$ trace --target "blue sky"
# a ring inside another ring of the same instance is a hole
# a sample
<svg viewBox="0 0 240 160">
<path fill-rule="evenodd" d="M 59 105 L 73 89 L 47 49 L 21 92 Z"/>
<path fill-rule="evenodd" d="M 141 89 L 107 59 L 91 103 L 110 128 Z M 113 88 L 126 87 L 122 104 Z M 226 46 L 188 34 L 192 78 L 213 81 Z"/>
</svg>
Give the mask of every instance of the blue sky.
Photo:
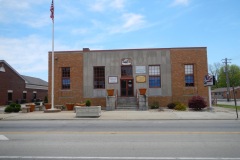
<svg viewBox="0 0 240 160">
<path fill-rule="evenodd" d="M 208 53 L 208 64 L 221 63 L 224 58 L 231 59 L 231 63 L 240 66 L 240 0 L 55 0 L 55 50 L 82 50 L 82 48 L 99 49 L 157 48 L 184 47 L 207 47 Z M 52 22 L 50 18 L 50 10 L 51 0 L 0 0 L 0 60 L 5 60 L 22 75 L 26 75 L 41 78 L 48 81 L 48 51 L 52 51 Z"/>
</svg>

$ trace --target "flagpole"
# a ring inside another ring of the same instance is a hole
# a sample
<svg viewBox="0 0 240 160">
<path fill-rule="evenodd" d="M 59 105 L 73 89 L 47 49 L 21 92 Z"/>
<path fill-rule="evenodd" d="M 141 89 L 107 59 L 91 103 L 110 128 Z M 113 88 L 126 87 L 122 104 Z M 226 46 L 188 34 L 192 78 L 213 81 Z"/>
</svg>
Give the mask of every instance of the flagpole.
<svg viewBox="0 0 240 160">
<path fill-rule="evenodd" d="M 52 101 L 51 99 L 52 103 L 51 108 L 53 111 L 54 107 L 54 20 L 53 18 L 52 29 L 52 97 L 51 95 Z"/>
<path fill-rule="evenodd" d="M 52 91 L 51 98 L 51 105 L 52 103 L 51 107 L 51 110 L 54 110 L 54 1 L 52 0 L 51 9 L 50 7 L 51 15 L 50 17 L 52 18 L 52 89 L 51 93 Z"/>
</svg>

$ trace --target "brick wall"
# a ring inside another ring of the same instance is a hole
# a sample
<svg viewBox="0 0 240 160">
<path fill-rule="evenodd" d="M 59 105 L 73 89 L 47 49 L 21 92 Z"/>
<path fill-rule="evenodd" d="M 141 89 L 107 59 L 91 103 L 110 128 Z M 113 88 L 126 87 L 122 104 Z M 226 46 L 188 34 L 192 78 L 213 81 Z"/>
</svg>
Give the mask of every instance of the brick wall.
<svg viewBox="0 0 240 160">
<path fill-rule="evenodd" d="M 204 76 L 208 73 L 207 68 L 207 51 L 205 47 L 199 48 L 182 48 L 170 49 L 171 69 L 172 91 L 172 96 L 157 96 L 149 97 L 148 101 L 149 105 L 157 101 L 161 107 L 166 107 L 168 103 L 178 101 L 183 102 L 187 104 L 189 98 L 190 98 L 194 95 L 199 95 L 204 97 L 208 102 L 208 88 L 204 87 L 203 82 Z M 92 105 L 100 105 L 104 108 L 106 105 L 106 98 L 93 98 L 83 97 L 83 51 L 63 51 L 61 52 L 55 52 L 55 65 L 54 70 L 55 74 L 54 79 L 55 86 L 54 88 L 55 100 L 55 104 L 76 103 L 89 99 L 92 101 Z M 195 87 L 185 87 L 185 78 L 184 65 L 187 64 L 194 64 L 194 79 Z M 69 90 L 65 90 L 61 89 L 61 67 L 70 67 L 70 73 L 71 87 Z M 49 102 L 51 102 L 51 65 L 51 51 L 49 54 L 49 90 L 48 94 Z"/>
<path fill-rule="evenodd" d="M 172 76 L 172 101 L 174 102 L 178 101 L 183 102 L 187 104 L 189 98 L 190 98 L 194 95 L 199 95 L 203 97 L 207 100 L 207 105 L 208 103 L 208 88 L 203 86 L 205 85 L 203 84 L 204 76 L 208 73 L 207 64 L 207 52 L 206 48 L 187 48 L 185 49 L 170 49 Z M 193 64 L 194 66 L 194 83 L 195 83 L 194 87 L 185 87 L 185 72 L 184 65 L 187 64 Z"/>
<path fill-rule="evenodd" d="M 54 79 L 54 86 L 55 84 L 54 91 L 54 99 L 55 104 L 61 104 L 63 105 L 67 103 L 78 103 L 82 101 L 84 101 L 83 96 L 83 57 L 81 52 L 75 51 L 70 51 L 66 52 L 56 52 L 54 56 L 55 56 L 54 69 L 55 74 Z M 67 89 L 62 89 L 61 85 L 62 79 L 62 67 L 70 67 L 70 89 L 66 90 Z M 52 78 L 52 72 L 51 53 L 49 53 L 49 86 L 48 97 L 49 103 L 51 102 L 51 98 Z"/>
<path fill-rule="evenodd" d="M 16 102 L 21 100 L 22 98 L 23 100 L 23 91 L 27 91 L 27 97 L 26 102 L 32 102 L 33 95 L 33 91 L 36 91 L 37 93 L 37 98 L 39 98 L 43 100 L 46 95 L 47 97 L 47 90 L 33 89 L 29 89 L 25 88 L 26 84 L 25 85 L 25 80 L 7 65 L 6 64 L 4 65 L 5 71 L 6 72 L 0 72 L 0 105 L 6 105 L 8 102 L 8 90 L 14 91 L 12 93 L 12 102 Z M 1 64 L 0 64 L 1 67 L 3 65 Z"/>
<path fill-rule="evenodd" d="M 6 105 L 8 100 L 8 90 L 13 90 L 12 97 L 13 102 L 14 102 L 18 99 L 22 98 L 23 94 L 23 90 L 25 89 L 25 81 L 17 74 L 12 69 L 7 66 L 9 65 L 4 65 L 5 71 L 6 72 L 0 72 L 0 105 Z M 3 65 L 1 64 L 0 64 L 1 67 Z"/>
</svg>

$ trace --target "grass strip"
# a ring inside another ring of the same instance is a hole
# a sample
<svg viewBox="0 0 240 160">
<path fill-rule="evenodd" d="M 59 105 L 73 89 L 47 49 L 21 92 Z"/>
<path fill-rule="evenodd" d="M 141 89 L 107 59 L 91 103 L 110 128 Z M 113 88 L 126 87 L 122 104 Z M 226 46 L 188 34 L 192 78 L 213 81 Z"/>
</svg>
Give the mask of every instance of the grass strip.
<svg viewBox="0 0 240 160">
<path fill-rule="evenodd" d="M 233 105 L 229 105 L 221 104 L 217 104 L 218 107 L 228 108 L 232 109 L 236 109 L 236 107 Z M 239 109 L 240 111 L 240 106 L 237 106 L 238 111 Z"/>
</svg>

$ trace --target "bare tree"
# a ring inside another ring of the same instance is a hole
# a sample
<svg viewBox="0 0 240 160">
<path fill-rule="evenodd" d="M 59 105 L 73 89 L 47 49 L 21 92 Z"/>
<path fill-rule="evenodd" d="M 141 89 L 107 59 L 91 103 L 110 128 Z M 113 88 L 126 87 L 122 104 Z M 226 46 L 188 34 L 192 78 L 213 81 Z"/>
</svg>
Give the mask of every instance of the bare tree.
<svg viewBox="0 0 240 160">
<path fill-rule="evenodd" d="M 210 74 L 215 76 L 216 82 L 215 83 L 215 87 L 218 88 L 218 79 L 220 74 L 220 70 L 223 66 L 223 64 L 218 62 L 219 63 L 214 63 L 213 65 L 209 64 L 209 72 Z"/>
</svg>

